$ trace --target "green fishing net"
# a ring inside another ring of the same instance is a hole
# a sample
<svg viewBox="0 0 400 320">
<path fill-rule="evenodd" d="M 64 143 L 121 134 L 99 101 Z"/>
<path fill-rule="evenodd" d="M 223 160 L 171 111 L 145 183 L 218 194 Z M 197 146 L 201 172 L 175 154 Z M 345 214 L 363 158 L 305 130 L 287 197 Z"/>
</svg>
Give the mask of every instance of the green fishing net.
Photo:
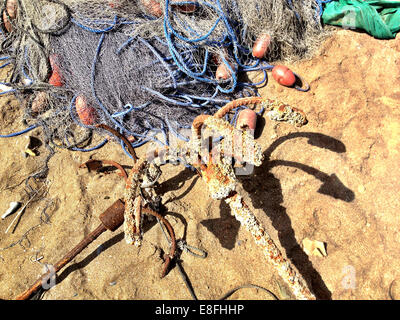
<svg viewBox="0 0 400 320">
<path fill-rule="evenodd" d="M 326 3 L 322 18 L 324 23 L 332 25 L 341 26 L 345 28 L 356 28 L 364 30 L 378 39 L 392 39 L 396 37 L 396 33 L 400 31 L 400 1 L 380 0 L 367 0 L 363 1 L 355 0 L 339 0 Z"/>
</svg>

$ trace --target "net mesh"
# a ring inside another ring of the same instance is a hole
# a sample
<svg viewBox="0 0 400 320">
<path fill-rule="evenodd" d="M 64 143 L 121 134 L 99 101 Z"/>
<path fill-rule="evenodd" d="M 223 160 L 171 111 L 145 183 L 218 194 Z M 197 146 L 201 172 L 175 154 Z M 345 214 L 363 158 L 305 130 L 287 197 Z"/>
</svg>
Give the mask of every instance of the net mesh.
<svg viewBox="0 0 400 320">
<path fill-rule="evenodd" d="M 69 0 L 5 0 L 2 5 L 2 60 L 13 65 L 11 72 L 3 83 L 3 94 L 14 92 L 24 103 L 27 126 L 43 126 L 47 141 L 58 147 L 80 150 L 90 145 L 95 123 L 105 123 L 126 135 L 135 137 L 137 146 L 154 139 L 154 132 L 175 132 L 184 127 L 188 127 L 198 114 L 212 113 L 233 98 L 257 94 L 256 85 L 246 80 L 244 73 L 251 71 L 266 71 L 272 68 L 267 61 L 300 59 L 311 53 L 324 35 L 318 14 L 318 2 L 314 0 L 269 0 L 259 1 L 251 0 L 167 1 L 149 0 L 91 0 L 87 1 Z M 250 52 L 254 42 L 261 34 L 269 34 L 272 40 L 267 54 L 264 60 L 255 59 Z M 77 102 L 84 102 L 84 106 L 93 119 L 86 124 L 77 112 Z M 228 77 L 216 79 L 217 69 L 223 64 Z M 52 82 L 57 75 L 59 84 Z M 16 15 L 10 8 L 14 5 Z"/>
</svg>

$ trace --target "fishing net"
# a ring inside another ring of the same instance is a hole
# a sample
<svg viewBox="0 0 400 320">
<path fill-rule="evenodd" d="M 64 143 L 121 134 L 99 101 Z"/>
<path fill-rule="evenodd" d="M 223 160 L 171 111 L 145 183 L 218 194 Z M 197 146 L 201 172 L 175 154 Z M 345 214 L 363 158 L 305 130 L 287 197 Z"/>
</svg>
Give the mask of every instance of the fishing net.
<svg viewBox="0 0 400 320">
<path fill-rule="evenodd" d="M 188 128 L 196 115 L 214 112 L 232 99 L 248 95 L 257 95 L 257 87 L 263 83 L 272 67 L 267 61 L 299 59 L 312 52 L 324 34 L 320 23 L 321 3 L 314 0 L 291 1 L 287 0 L 210 0 L 206 1 L 108 0 L 5 0 L 2 5 L 2 40 L 1 47 L 3 67 L 11 63 L 13 68 L 1 84 L 2 94 L 13 93 L 24 103 L 26 128 L 22 133 L 39 126 L 43 127 L 46 143 L 71 150 L 88 151 L 101 147 L 107 140 L 93 147 L 92 139 L 96 124 L 103 123 L 134 139 L 135 147 L 152 140 L 162 144 L 168 144 L 167 134 L 172 133 L 186 142 L 187 138 L 179 134 L 180 128 Z M 254 42 L 260 35 L 268 33 L 272 41 L 264 59 L 255 59 L 250 51 Z M 264 79 L 258 83 L 251 83 L 246 77 L 246 72 L 263 71 Z M 215 77 L 221 65 L 225 67 L 226 77 Z M 231 122 L 235 121 L 238 108 L 228 117 Z M 86 118 L 79 112 L 78 103 L 82 108 Z"/>
</svg>

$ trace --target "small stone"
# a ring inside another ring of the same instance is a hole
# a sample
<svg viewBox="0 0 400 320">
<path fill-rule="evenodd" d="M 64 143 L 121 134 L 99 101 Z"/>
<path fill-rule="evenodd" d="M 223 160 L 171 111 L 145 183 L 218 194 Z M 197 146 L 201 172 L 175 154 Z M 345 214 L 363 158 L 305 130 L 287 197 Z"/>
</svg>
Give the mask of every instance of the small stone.
<svg viewBox="0 0 400 320">
<path fill-rule="evenodd" d="M 303 248 L 306 254 L 310 256 L 311 255 L 317 256 L 320 257 L 326 257 L 327 255 L 326 248 L 326 244 L 323 242 L 317 240 L 313 240 L 306 238 L 303 241 Z"/>
<path fill-rule="evenodd" d="M 364 185 L 359 185 L 358 188 L 359 193 L 363 193 L 367 190 L 366 189 Z"/>
<path fill-rule="evenodd" d="M 26 78 L 22 80 L 23 84 L 26 86 L 28 86 L 32 84 L 33 83 L 31 79 Z"/>
<path fill-rule="evenodd" d="M 34 113 L 40 113 L 44 111 L 46 107 L 48 102 L 48 98 L 46 92 L 39 92 L 36 96 L 32 103 L 31 108 Z"/>
<path fill-rule="evenodd" d="M 116 285 L 117 282 L 115 281 L 111 282 L 110 281 L 110 286 L 112 286 Z"/>
</svg>

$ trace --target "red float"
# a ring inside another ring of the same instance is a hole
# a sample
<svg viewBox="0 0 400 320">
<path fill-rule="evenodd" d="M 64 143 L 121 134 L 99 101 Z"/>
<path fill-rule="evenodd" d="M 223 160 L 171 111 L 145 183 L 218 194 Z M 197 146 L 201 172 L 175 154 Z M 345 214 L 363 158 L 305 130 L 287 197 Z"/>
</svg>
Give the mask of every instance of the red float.
<svg viewBox="0 0 400 320">
<path fill-rule="evenodd" d="M 97 116 L 96 115 L 96 110 L 92 107 L 87 104 L 86 99 L 82 96 L 78 96 L 76 99 L 75 105 L 76 111 L 79 117 L 81 122 L 85 125 L 94 125 L 96 121 Z"/>
<path fill-rule="evenodd" d="M 6 12 L 7 10 L 8 16 L 9 16 L 11 20 L 15 19 L 17 15 L 18 5 L 16 0 L 8 0 L 6 4 L 6 9 L 3 13 L 3 19 L 4 25 L 7 31 L 10 32 L 12 31 L 12 27 L 11 23 L 8 18 Z"/>
<path fill-rule="evenodd" d="M 254 111 L 250 109 L 245 109 L 240 111 L 237 120 L 236 124 L 236 128 L 244 130 L 246 129 L 255 130 L 256 126 L 257 118 L 257 113 Z"/>
<path fill-rule="evenodd" d="M 163 14 L 163 13 L 160 2 L 156 0 L 141 0 L 142 5 L 144 6 L 148 13 L 153 15 L 157 17 L 161 17 Z"/>
<path fill-rule="evenodd" d="M 177 5 L 173 3 L 182 2 L 182 0 L 171 0 L 170 2 L 172 7 L 173 7 L 181 12 L 186 13 L 192 13 L 196 10 L 197 6 L 196 4 L 183 4 Z M 196 1 L 191 1 L 194 2 L 198 2 Z"/>
<path fill-rule="evenodd" d="M 266 34 L 261 34 L 256 40 L 253 46 L 253 48 L 252 53 L 255 58 L 261 59 L 265 57 L 268 51 L 269 46 L 271 41 L 271 39 L 270 35 Z"/>
<path fill-rule="evenodd" d="M 49 60 L 52 69 L 52 73 L 49 79 L 49 84 L 53 85 L 54 86 L 59 87 L 63 86 L 63 80 L 61 75 L 61 71 L 57 61 L 57 56 L 53 54 L 54 55 L 50 55 Z"/>
<path fill-rule="evenodd" d="M 115 9 L 113 8 L 118 9 L 122 7 L 121 1 L 119 0 L 111 0 L 113 1 L 109 1 L 108 4 L 110 8 Z"/>
<path fill-rule="evenodd" d="M 281 65 L 276 65 L 272 70 L 272 75 L 277 82 L 282 85 L 287 86 L 293 86 L 296 81 L 296 78 L 294 74 L 290 69 L 285 66 Z"/>
<path fill-rule="evenodd" d="M 216 71 L 216 80 L 218 81 L 222 80 L 226 80 L 230 78 L 232 75 L 231 71 L 225 63 L 221 63 L 218 67 Z"/>
</svg>

